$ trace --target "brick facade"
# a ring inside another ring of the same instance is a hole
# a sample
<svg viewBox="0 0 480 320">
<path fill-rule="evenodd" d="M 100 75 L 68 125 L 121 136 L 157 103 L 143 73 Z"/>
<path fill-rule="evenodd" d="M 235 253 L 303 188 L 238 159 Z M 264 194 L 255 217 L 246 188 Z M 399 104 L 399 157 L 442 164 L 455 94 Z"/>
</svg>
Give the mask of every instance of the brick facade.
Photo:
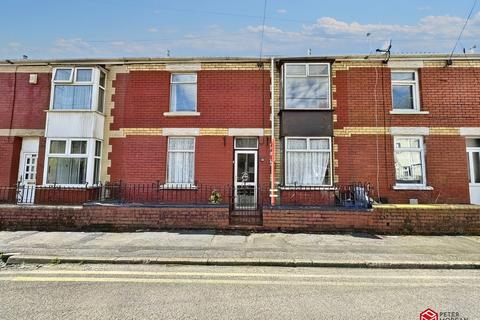
<svg viewBox="0 0 480 320">
<path fill-rule="evenodd" d="M 460 127 L 480 127 L 480 116 L 478 107 L 480 103 L 480 92 L 478 80 L 479 67 L 466 67 L 455 64 L 451 67 L 439 66 L 424 66 L 418 70 L 419 78 L 420 103 L 422 114 L 392 114 L 391 69 L 380 64 L 368 66 L 360 66 L 350 63 L 336 71 L 333 82 L 335 89 L 333 98 L 337 101 L 335 111 L 336 116 L 334 140 L 338 150 L 334 155 L 338 164 L 335 171 L 339 184 L 361 181 L 370 182 L 376 189 L 376 195 L 391 203 L 408 203 L 409 199 L 418 199 L 419 203 L 470 203 L 468 183 L 468 167 L 466 151 L 466 137 L 460 135 Z M 424 137 L 425 148 L 426 184 L 434 190 L 394 190 L 395 180 L 395 169 L 393 143 L 393 136 L 390 131 L 393 127 L 428 128 L 429 134 Z"/>
<path fill-rule="evenodd" d="M 374 188 L 373 198 L 391 203 L 407 203 L 414 198 L 420 203 L 470 204 L 466 137 L 480 137 L 480 63 L 476 59 L 466 60 L 458 56 L 450 67 L 445 67 L 445 59 L 419 56 L 412 65 L 412 57 L 399 57 L 393 58 L 397 66 L 383 63 L 378 57 L 371 60 L 342 57 L 333 57 L 319 61 L 331 63 L 333 130 L 333 160 L 332 167 L 334 182 L 343 185 L 359 182 L 369 182 Z M 263 187 L 270 185 L 271 173 L 270 154 L 272 147 L 270 108 L 270 64 L 266 58 L 260 66 L 255 59 L 206 61 L 179 61 L 161 59 L 148 62 L 106 63 L 107 76 L 102 161 L 102 181 L 133 183 L 165 183 L 167 170 L 167 142 L 169 136 L 176 136 L 184 129 L 193 133 L 179 135 L 195 137 L 195 183 L 201 185 L 232 185 L 234 177 L 234 136 L 258 136 L 258 184 Z M 46 146 L 46 112 L 49 108 L 52 72 L 46 61 L 34 66 L 22 61 L 21 67 L 0 65 L 0 159 L 3 165 L 0 175 L 0 185 L 13 185 L 17 179 L 23 137 L 39 137 L 37 184 L 43 184 Z M 428 131 L 424 135 L 427 190 L 395 190 L 394 128 L 421 128 Z M 413 69 L 418 70 L 421 114 L 392 114 L 391 71 L 396 68 Z M 197 116 L 168 116 L 170 101 L 170 77 L 173 72 L 197 73 Z M 280 127 L 282 88 L 280 63 L 274 69 L 274 78 L 275 180 L 280 185 L 284 183 L 284 150 Z M 277 204 L 288 205 L 293 193 L 304 200 L 294 205 L 327 205 L 333 202 L 332 194 L 320 198 L 313 193 L 285 190 L 275 193 L 279 196 Z M 31 75 L 37 75 L 37 84 L 28 83 Z M 58 64 L 75 65 L 75 60 Z M 471 134 L 462 133 L 466 127 Z"/>
</svg>

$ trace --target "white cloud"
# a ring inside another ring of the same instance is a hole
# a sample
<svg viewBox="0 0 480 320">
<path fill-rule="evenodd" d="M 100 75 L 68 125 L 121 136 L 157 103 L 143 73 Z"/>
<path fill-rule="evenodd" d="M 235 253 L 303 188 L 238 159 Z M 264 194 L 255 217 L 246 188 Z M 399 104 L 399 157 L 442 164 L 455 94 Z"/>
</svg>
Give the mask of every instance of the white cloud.
<svg viewBox="0 0 480 320">
<path fill-rule="evenodd" d="M 238 56 L 257 56 L 259 52 L 261 33 L 264 29 L 264 55 L 305 55 L 310 47 L 315 55 L 354 53 L 366 53 L 382 47 L 392 38 L 394 52 L 449 52 L 465 22 L 464 18 L 452 16 L 426 16 L 411 24 L 381 23 L 364 23 L 340 20 L 332 17 L 320 17 L 312 24 L 286 28 L 273 25 L 248 25 L 236 30 L 226 30 L 223 26 L 214 24 L 206 25 L 200 30 L 182 33 L 172 29 L 152 27 L 144 32 L 150 34 L 151 39 L 135 40 L 122 39 L 109 41 L 88 41 L 80 37 L 56 39 L 53 44 L 45 44 L 43 48 L 30 48 L 24 51 L 25 45 L 13 41 L 0 48 L 0 53 L 4 55 L 16 56 L 20 53 L 32 56 L 49 54 L 53 57 L 107 57 L 130 56 L 165 56 L 168 49 L 173 56 L 223 56 L 227 55 Z M 470 48 L 480 37 L 480 13 L 476 13 L 470 21 L 460 44 Z M 367 38 L 366 33 L 372 34 Z"/>
<path fill-rule="evenodd" d="M 279 14 L 283 14 L 287 13 L 287 10 L 282 8 L 278 9 L 275 11 Z"/>
</svg>

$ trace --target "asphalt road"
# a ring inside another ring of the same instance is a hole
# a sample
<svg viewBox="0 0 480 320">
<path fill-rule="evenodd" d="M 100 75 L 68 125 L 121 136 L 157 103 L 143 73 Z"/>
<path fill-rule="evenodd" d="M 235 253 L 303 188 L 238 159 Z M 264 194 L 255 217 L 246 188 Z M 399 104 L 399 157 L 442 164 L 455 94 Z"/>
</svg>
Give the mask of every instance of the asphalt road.
<svg viewBox="0 0 480 320">
<path fill-rule="evenodd" d="M 359 269 L 284 268 L 128 265 L 49 265 L 45 266 L 21 266 L 0 268 L 0 319 L 238 319 L 419 319 L 420 312 L 428 308 L 441 312 L 459 312 L 454 315 L 472 320 L 480 318 L 480 270 L 393 270 Z"/>
</svg>

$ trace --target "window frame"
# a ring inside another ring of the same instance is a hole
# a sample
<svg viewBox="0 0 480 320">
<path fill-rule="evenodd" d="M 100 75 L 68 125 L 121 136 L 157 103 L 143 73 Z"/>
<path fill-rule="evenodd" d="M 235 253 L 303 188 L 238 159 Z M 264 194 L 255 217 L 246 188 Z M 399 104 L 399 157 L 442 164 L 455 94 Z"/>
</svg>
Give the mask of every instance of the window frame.
<svg viewBox="0 0 480 320">
<path fill-rule="evenodd" d="M 301 187 L 299 188 L 305 187 L 309 188 L 310 187 L 314 188 L 317 187 L 333 187 L 333 154 L 332 137 L 324 136 L 313 137 L 309 136 L 310 137 L 302 136 L 289 136 L 284 138 L 284 181 L 285 181 L 284 185 L 287 187 Z M 289 152 L 329 152 L 330 156 L 329 157 L 329 163 L 330 175 L 329 180 L 330 180 L 328 184 L 318 185 L 299 185 L 291 184 L 287 182 L 288 172 L 288 167 L 287 163 L 288 159 L 287 154 Z M 307 139 L 307 149 L 288 150 L 288 139 Z M 324 149 L 320 150 L 310 150 L 310 140 L 316 140 L 327 139 L 329 143 L 329 149 L 327 150 Z"/>
<path fill-rule="evenodd" d="M 424 136 L 399 136 L 394 136 L 394 144 L 393 148 L 394 154 L 394 165 L 395 173 L 394 171 L 395 181 L 395 187 L 406 188 L 427 188 L 426 166 L 425 149 Z M 396 158 L 397 152 L 420 152 L 420 156 L 422 168 L 422 183 L 418 184 L 419 183 L 406 183 L 398 182 L 397 175 L 397 165 Z M 396 143 L 398 139 L 419 139 L 419 148 L 414 148 L 411 147 L 407 148 L 397 148 Z"/>
<path fill-rule="evenodd" d="M 62 112 L 83 112 L 88 111 L 97 112 L 104 114 L 105 105 L 106 87 L 108 74 L 102 67 L 82 66 L 67 66 L 69 67 L 60 66 L 53 68 L 52 74 L 49 111 Z M 55 96 L 55 88 L 57 85 L 64 86 L 91 86 L 92 88 L 90 108 L 74 109 L 60 109 L 54 108 Z M 91 81 L 76 81 L 78 70 L 92 70 Z M 71 70 L 70 80 L 55 80 L 56 71 L 66 69 Z M 103 105 L 102 110 L 99 110 L 99 96 L 100 88 L 104 90 Z M 100 79 L 102 72 L 105 76 L 105 87 L 100 85 Z"/>
<path fill-rule="evenodd" d="M 183 188 L 184 187 L 194 187 L 195 185 L 195 171 L 196 149 L 196 138 L 193 136 L 169 136 L 167 139 L 167 154 L 166 165 L 165 186 L 174 188 L 177 187 Z M 185 183 L 169 182 L 169 173 L 168 175 L 169 167 L 169 162 L 170 152 L 188 152 L 193 153 L 193 172 L 192 176 L 193 178 L 191 183 Z M 174 150 L 170 151 L 170 140 L 172 139 L 193 139 L 193 150 Z"/>
<path fill-rule="evenodd" d="M 309 63 L 307 62 L 302 63 L 300 62 L 293 63 L 286 63 L 282 66 L 283 72 L 283 78 L 282 76 L 283 84 L 283 110 L 302 110 L 313 111 L 332 110 L 332 90 L 331 67 L 330 63 L 326 62 Z M 287 78 L 308 78 L 309 76 L 310 65 L 323 65 L 327 66 L 327 75 L 323 76 L 322 75 L 318 76 L 311 76 L 314 77 L 324 77 L 328 78 L 328 108 L 289 108 L 287 105 L 287 88 L 286 84 L 287 82 Z M 288 67 L 290 66 L 294 66 L 297 65 L 306 66 L 305 75 L 295 75 L 291 76 L 287 75 Z"/>
<path fill-rule="evenodd" d="M 63 137 L 59 138 L 55 137 L 56 138 L 47 138 L 45 148 L 45 160 L 43 180 L 43 186 L 53 186 L 78 187 L 84 186 L 86 185 L 91 186 L 95 185 L 94 180 L 94 165 L 95 159 L 99 159 L 99 184 L 101 180 L 102 155 L 103 145 L 103 140 L 92 138 L 67 138 Z M 48 162 L 50 157 L 57 158 L 67 158 L 86 159 L 85 178 L 86 183 L 78 184 L 52 183 L 48 183 Z M 86 148 L 86 153 L 82 154 L 76 154 L 72 153 L 72 141 L 83 141 L 87 143 Z M 65 141 L 66 144 L 65 149 L 65 153 L 50 153 L 51 141 Z M 97 141 L 101 143 L 100 148 L 100 156 L 96 156 L 95 151 L 95 146 Z"/>
<path fill-rule="evenodd" d="M 420 92 L 419 85 L 420 83 L 418 70 L 410 69 L 395 69 L 391 71 L 391 96 L 392 112 L 399 113 L 416 113 L 421 112 L 420 99 Z M 412 92 L 413 96 L 413 109 L 399 109 L 395 108 L 394 103 L 394 86 L 413 86 Z M 393 80 L 393 73 L 414 73 L 415 80 Z"/>
<path fill-rule="evenodd" d="M 172 72 L 170 75 L 170 89 L 169 96 L 170 94 L 169 101 L 169 113 L 173 113 L 177 114 L 188 113 L 197 112 L 198 106 L 198 74 L 195 72 Z M 196 85 L 196 89 L 195 106 L 194 110 L 186 110 L 180 111 L 176 110 L 176 104 L 174 110 L 172 101 L 173 97 L 172 91 L 174 86 L 180 84 L 194 84 Z M 175 81 L 173 79 L 175 75 L 194 75 L 195 77 L 195 82 Z"/>
</svg>

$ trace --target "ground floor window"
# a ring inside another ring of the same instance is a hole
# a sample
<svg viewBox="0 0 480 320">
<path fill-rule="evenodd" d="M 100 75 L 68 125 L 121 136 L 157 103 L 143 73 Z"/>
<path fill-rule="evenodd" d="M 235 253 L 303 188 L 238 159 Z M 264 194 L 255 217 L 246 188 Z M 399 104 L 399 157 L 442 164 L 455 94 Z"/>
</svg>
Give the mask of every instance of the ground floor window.
<svg viewBox="0 0 480 320">
<path fill-rule="evenodd" d="M 45 184 L 73 185 L 94 184 L 99 183 L 100 159 L 101 141 L 90 139 L 81 140 L 79 139 L 48 139 L 46 151 L 46 175 Z"/>
<path fill-rule="evenodd" d="M 285 177 L 287 186 L 328 186 L 332 184 L 331 165 L 331 138 L 327 137 L 289 137 L 285 139 Z"/>
<path fill-rule="evenodd" d="M 194 184 L 194 167 L 195 145 L 195 138 L 188 138 L 170 137 L 168 140 L 168 153 L 167 176 L 167 183 L 170 184 L 190 185 Z"/>
<path fill-rule="evenodd" d="M 422 137 L 394 137 L 394 144 L 395 160 L 396 182 L 397 185 L 419 185 L 423 186 L 426 184 L 425 177 L 425 168 L 424 145 Z"/>
</svg>

